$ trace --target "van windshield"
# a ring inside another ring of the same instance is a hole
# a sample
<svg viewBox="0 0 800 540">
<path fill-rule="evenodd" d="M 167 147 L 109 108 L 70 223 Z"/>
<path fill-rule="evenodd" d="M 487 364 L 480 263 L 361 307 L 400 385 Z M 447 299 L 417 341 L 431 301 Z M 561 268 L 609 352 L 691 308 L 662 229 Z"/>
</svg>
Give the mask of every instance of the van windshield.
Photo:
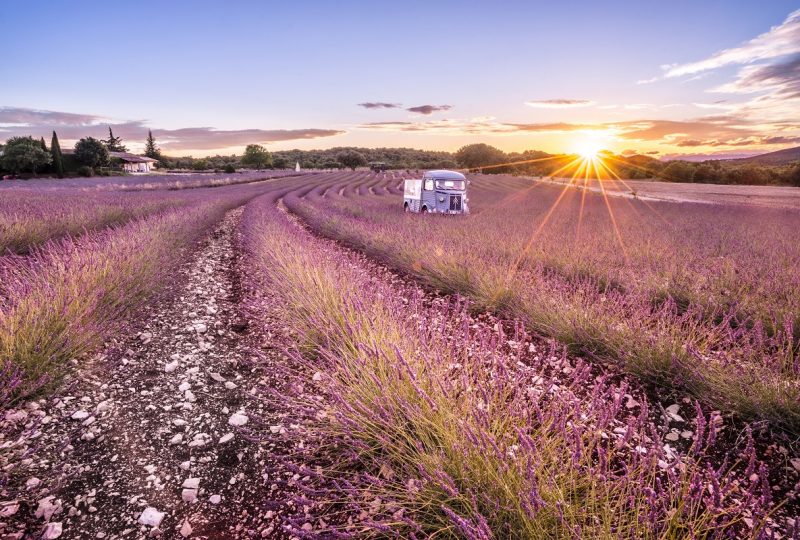
<svg viewBox="0 0 800 540">
<path fill-rule="evenodd" d="M 436 189 L 460 190 L 464 190 L 464 180 L 436 180 Z"/>
</svg>

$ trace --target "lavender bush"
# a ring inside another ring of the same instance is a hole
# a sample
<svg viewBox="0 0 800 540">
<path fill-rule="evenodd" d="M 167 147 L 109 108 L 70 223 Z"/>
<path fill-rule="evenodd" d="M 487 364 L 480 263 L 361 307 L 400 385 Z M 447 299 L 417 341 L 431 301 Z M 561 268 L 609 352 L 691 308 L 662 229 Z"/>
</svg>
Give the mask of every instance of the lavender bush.
<svg viewBox="0 0 800 540">
<path fill-rule="evenodd" d="M 359 518 L 331 527 L 330 535 L 346 537 L 379 536 L 414 538 L 607 538 L 760 537 L 767 533 L 772 494 L 750 446 L 743 449 L 742 463 L 725 462 L 712 467 L 708 452 L 714 444 L 716 420 L 697 414 L 695 440 L 689 452 L 681 456 L 651 424 L 645 399 L 635 412 L 623 404 L 629 389 L 569 358 L 558 347 L 527 356 L 518 345 L 526 339 L 520 327 L 511 342 L 502 330 L 476 326 L 465 306 L 447 306 L 406 285 L 390 285 L 376 278 L 364 261 L 317 240 L 290 223 L 274 205 L 275 196 L 258 199 L 246 208 L 243 227 L 250 264 L 262 272 L 253 283 L 281 299 L 285 319 L 293 323 L 307 345 L 305 381 L 295 383 L 297 405 L 340 459 L 328 469 L 299 471 L 317 479 L 319 485 L 297 501 L 300 508 L 326 496 L 334 509 L 346 504 Z M 291 195 L 282 198 L 288 207 L 297 203 Z"/>
<path fill-rule="evenodd" d="M 199 190 L 183 200 L 183 206 L 159 211 L 121 226 L 114 226 L 34 247 L 27 256 L 10 255 L 0 258 L 0 363 L 4 368 L 20 370 L 26 383 L 48 377 L 54 383 L 69 360 L 78 358 L 95 348 L 169 281 L 194 241 L 207 231 L 225 212 L 272 188 L 264 183 L 211 190 Z"/>
<path fill-rule="evenodd" d="M 800 386 L 798 382 L 798 333 L 800 329 L 800 250 L 791 233 L 800 223 L 800 216 L 791 211 L 667 203 L 657 204 L 618 199 L 612 203 L 613 222 L 603 197 L 537 184 L 525 179 L 477 178 L 470 194 L 474 215 L 454 219 L 403 215 L 399 198 L 360 196 L 345 191 L 324 197 L 285 198 L 286 205 L 319 232 L 344 241 L 444 292 L 457 292 L 472 298 L 475 304 L 524 321 L 531 332 L 556 338 L 573 349 L 658 385 L 685 388 L 714 408 L 736 412 L 746 418 L 764 419 L 794 431 L 800 430 Z"/>
</svg>

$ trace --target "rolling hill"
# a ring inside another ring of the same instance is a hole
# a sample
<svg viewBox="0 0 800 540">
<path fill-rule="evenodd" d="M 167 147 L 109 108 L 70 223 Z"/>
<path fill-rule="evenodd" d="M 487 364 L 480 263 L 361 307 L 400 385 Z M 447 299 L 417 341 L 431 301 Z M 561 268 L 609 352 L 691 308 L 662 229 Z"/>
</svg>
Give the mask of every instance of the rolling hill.
<svg viewBox="0 0 800 540">
<path fill-rule="evenodd" d="M 800 145 L 799 147 L 795 147 L 744 158 L 727 160 L 726 161 L 737 163 L 750 163 L 764 165 L 782 165 L 796 161 L 800 161 Z"/>
</svg>

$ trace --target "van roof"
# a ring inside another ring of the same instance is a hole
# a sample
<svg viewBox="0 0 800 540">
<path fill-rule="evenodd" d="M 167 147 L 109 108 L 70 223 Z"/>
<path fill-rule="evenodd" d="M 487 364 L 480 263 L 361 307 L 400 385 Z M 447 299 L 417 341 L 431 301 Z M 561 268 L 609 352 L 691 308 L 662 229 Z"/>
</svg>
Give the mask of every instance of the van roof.
<svg viewBox="0 0 800 540">
<path fill-rule="evenodd" d="M 447 170 L 432 170 L 424 173 L 424 178 L 446 179 L 455 180 L 464 180 L 466 179 L 464 175 L 458 172 Z"/>
</svg>

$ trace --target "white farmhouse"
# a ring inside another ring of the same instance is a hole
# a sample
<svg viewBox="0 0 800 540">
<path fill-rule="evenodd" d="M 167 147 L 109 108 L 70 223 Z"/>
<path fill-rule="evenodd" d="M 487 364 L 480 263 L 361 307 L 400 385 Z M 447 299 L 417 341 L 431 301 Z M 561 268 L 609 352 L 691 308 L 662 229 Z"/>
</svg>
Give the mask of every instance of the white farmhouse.
<svg viewBox="0 0 800 540">
<path fill-rule="evenodd" d="M 142 172 L 149 172 L 157 160 L 144 156 L 140 156 L 125 152 L 112 152 L 109 153 L 110 158 L 121 161 L 124 171 L 129 173 Z"/>
</svg>

